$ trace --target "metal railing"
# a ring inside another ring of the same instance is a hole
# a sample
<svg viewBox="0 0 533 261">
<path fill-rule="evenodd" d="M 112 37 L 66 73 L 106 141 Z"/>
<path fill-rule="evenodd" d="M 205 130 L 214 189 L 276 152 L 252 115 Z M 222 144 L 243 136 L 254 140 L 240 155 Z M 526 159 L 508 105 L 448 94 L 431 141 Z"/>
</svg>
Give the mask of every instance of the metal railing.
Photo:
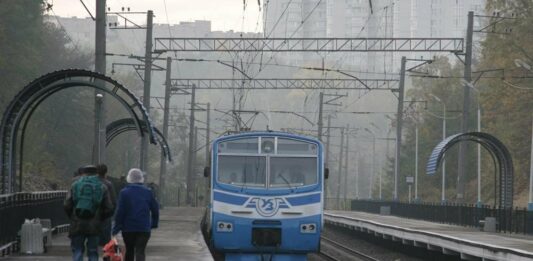
<svg viewBox="0 0 533 261">
<path fill-rule="evenodd" d="M 497 222 L 496 231 L 506 233 L 520 233 L 533 235 L 533 213 L 524 208 L 503 208 L 486 205 L 478 206 L 470 204 L 463 204 L 447 203 L 443 204 L 437 203 L 428 203 L 422 202 L 412 203 L 389 201 L 365 200 L 351 200 L 351 211 L 359 211 L 379 214 L 381 206 L 386 206 L 390 207 L 390 214 L 396 216 L 408 218 L 469 227 L 481 227 L 481 221 L 488 217 L 495 217 Z"/>
<path fill-rule="evenodd" d="M 62 225 L 69 223 L 69 220 L 63 209 L 63 202 L 67 193 L 66 191 L 48 191 L 47 192 L 17 193 L 0 195 L 0 257 L 18 251 L 18 234 L 22 225 L 26 219 L 32 219 L 36 218 L 45 219 L 50 219 L 52 228 L 56 228 Z"/>
</svg>

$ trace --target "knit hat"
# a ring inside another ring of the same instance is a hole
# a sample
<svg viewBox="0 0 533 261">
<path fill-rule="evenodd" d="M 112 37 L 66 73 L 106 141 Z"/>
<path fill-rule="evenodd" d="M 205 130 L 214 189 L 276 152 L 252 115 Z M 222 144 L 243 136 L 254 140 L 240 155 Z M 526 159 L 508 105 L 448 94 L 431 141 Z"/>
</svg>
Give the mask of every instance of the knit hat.
<svg viewBox="0 0 533 261">
<path fill-rule="evenodd" d="M 130 183 L 144 183 L 144 178 L 143 173 L 140 169 L 134 168 L 133 168 L 129 170 L 127 177 L 127 182 Z"/>
</svg>

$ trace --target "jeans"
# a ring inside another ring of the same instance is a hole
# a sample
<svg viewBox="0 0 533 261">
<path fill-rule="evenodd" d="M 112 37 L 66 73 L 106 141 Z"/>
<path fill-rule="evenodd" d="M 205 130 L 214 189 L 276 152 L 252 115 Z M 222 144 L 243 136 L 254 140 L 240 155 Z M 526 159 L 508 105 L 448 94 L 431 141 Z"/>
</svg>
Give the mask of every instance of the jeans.
<svg viewBox="0 0 533 261">
<path fill-rule="evenodd" d="M 145 253 L 145 249 L 147 244 L 150 237 L 150 232 L 122 232 L 122 236 L 126 247 L 125 261 L 145 261 L 146 258 Z"/>
<path fill-rule="evenodd" d="M 83 261 L 83 257 L 86 249 L 87 248 L 88 261 L 98 261 L 98 251 L 99 235 L 77 235 L 75 236 L 71 236 L 71 247 L 73 256 L 72 261 Z"/>
</svg>

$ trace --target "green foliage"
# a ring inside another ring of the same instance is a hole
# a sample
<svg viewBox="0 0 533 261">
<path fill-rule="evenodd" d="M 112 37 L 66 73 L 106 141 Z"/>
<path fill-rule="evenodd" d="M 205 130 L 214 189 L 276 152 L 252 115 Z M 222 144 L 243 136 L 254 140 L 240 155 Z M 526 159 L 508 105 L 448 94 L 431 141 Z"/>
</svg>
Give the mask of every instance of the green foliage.
<svg viewBox="0 0 533 261">
<path fill-rule="evenodd" d="M 74 170 L 79 166 L 89 162 L 92 149 L 90 141 L 92 121 L 87 121 L 93 110 L 92 103 L 87 103 L 88 92 L 78 89 L 74 89 L 61 92 L 51 96 L 36 110 L 30 121 L 25 135 L 23 168 L 24 176 L 24 186 L 26 190 L 39 190 L 64 187 L 68 184 Z M 92 63 L 90 54 L 72 47 L 65 32 L 53 24 L 45 21 L 43 1 L 27 0 L 5 0 L 0 2 L 0 61 L 0 110 L 4 110 L 13 97 L 28 83 L 34 79 L 48 72 L 65 68 L 88 68 Z"/>
<path fill-rule="evenodd" d="M 523 68 L 517 68 L 514 60 L 519 59 L 533 66 L 533 3 L 528 0 L 505 1 L 501 0 L 488 0 L 486 8 L 489 15 L 498 11 L 500 16 L 517 18 L 502 21 L 491 27 L 495 33 L 487 34 L 481 44 L 482 48 L 474 60 L 473 71 L 504 69 L 505 73 L 498 71 L 486 73 L 476 84 L 482 111 L 481 130 L 492 134 L 501 140 L 511 152 L 513 158 L 515 171 L 515 205 L 525 205 L 529 172 L 533 110 L 533 73 Z M 406 195 L 405 176 L 413 175 L 415 141 L 414 132 L 416 121 L 419 127 L 419 197 L 426 201 L 440 201 L 440 169 L 435 176 L 426 176 L 425 166 L 432 149 L 442 138 L 442 120 L 433 116 L 442 116 L 442 104 L 437 102 L 430 94 L 437 96 L 447 105 L 447 136 L 460 132 L 460 113 L 462 109 L 463 89 L 460 79 L 463 74 L 463 65 L 457 62 L 453 66 L 446 58 L 439 58 L 432 64 L 419 69 L 432 75 L 449 76 L 444 78 L 412 77 L 414 86 L 408 93 L 407 100 L 424 100 L 429 101 L 427 109 L 416 108 L 419 113 L 410 114 L 418 117 L 406 117 L 404 127 L 400 172 L 400 196 Z M 494 163 L 486 151 L 482 150 L 482 202 L 493 204 L 495 195 L 495 176 Z M 471 203 L 477 201 L 477 171 L 475 146 L 470 146 L 467 152 L 466 187 L 466 202 Z M 457 164 L 457 147 L 446 154 L 447 198 L 453 200 L 456 192 Z M 469 126 L 471 130 L 475 129 L 476 123 L 477 96 L 476 91 L 471 91 L 472 103 Z M 387 177 L 392 177 L 393 170 L 389 169 Z M 483 22 L 494 22 L 494 18 Z"/>
</svg>

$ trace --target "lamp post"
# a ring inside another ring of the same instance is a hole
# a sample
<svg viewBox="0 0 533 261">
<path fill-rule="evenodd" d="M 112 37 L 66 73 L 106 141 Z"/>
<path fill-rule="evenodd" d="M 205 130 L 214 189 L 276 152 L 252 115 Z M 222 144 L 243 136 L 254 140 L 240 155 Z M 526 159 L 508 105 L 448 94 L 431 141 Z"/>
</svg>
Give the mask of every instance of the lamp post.
<svg viewBox="0 0 533 261">
<path fill-rule="evenodd" d="M 446 137 L 446 103 L 436 96 L 432 94 L 430 94 L 435 100 L 441 103 L 442 103 L 443 108 L 442 127 L 442 139 L 443 141 Z M 442 169 L 442 181 L 441 202 L 444 203 L 446 202 L 445 191 L 445 187 L 446 181 L 445 176 L 446 178 L 446 173 L 445 169 L 446 165 L 445 156 L 443 156 Z"/>
<path fill-rule="evenodd" d="M 477 149 L 477 200 L 476 204 L 477 208 L 482 206 L 481 195 L 481 146 L 478 142 Z M 480 93 L 478 89 L 470 82 L 468 82 L 464 80 L 464 79 L 460 81 L 466 86 L 467 86 L 472 89 L 476 92 L 477 108 L 477 131 L 480 132 L 481 130 L 481 116 L 480 97 Z"/>
<path fill-rule="evenodd" d="M 371 134 L 373 139 L 372 138 L 373 144 L 372 160 L 371 171 L 370 181 L 369 194 L 369 199 L 372 199 L 373 184 L 374 180 L 374 174 L 375 156 L 375 145 L 376 139 L 375 135 L 372 131 L 367 128 L 364 129 L 364 130 Z"/>
</svg>

